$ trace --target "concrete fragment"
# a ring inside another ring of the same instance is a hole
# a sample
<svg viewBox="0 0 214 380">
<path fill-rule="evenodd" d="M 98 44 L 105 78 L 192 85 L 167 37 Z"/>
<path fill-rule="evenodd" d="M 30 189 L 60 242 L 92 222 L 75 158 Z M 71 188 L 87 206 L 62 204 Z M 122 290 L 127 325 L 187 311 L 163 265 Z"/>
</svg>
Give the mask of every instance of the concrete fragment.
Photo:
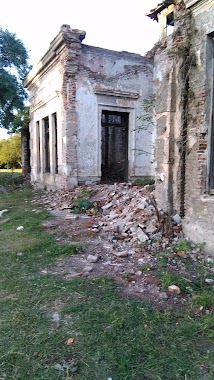
<svg viewBox="0 0 214 380">
<path fill-rule="evenodd" d="M 7 209 L 3 209 L 5 210 L 1 210 L 0 213 L 0 218 L 2 218 L 4 213 L 6 213 L 10 211 Z"/>
<path fill-rule="evenodd" d="M 157 227 L 151 222 L 147 225 L 146 230 L 146 232 L 149 233 L 153 233 L 157 231 Z"/>
<path fill-rule="evenodd" d="M 147 205 L 147 203 L 145 199 L 143 200 L 140 201 L 142 202 L 137 203 L 136 208 L 141 210 L 145 209 L 145 208 Z"/>
<path fill-rule="evenodd" d="M 0 224 L 3 224 L 8 222 L 12 219 L 8 218 L 6 218 L 2 220 L 1 219 Z"/>
<path fill-rule="evenodd" d="M 142 229 L 146 228 L 145 227 L 145 225 L 140 223 L 137 225 Z"/>
<path fill-rule="evenodd" d="M 104 243 L 103 246 L 104 249 L 111 250 L 113 249 L 113 244 L 109 243 Z"/>
<path fill-rule="evenodd" d="M 143 232 L 141 228 L 138 227 L 136 231 L 137 235 L 137 239 L 141 242 L 144 242 L 148 240 L 149 239 L 147 235 Z"/>
<path fill-rule="evenodd" d="M 139 258 L 138 261 L 140 264 L 145 263 L 145 259 L 143 258 Z"/>
<path fill-rule="evenodd" d="M 89 265 L 87 266 L 85 266 L 83 270 L 85 273 L 89 273 L 93 271 L 94 267 L 91 265 L 92 266 Z"/>
<path fill-rule="evenodd" d="M 172 294 L 177 294 L 177 295 L 181 293 L 181 292 L 180 288 L 176 285 L 171 285 L 168 287 L 168 291 Z"/>
<path fill-rule="evenodd" d="M 167 300 L 168 298 L 168 296 L 166 292 L 162 292 L 159 294 L 159 298 L 162 300 Z"/>
<path fill-rule="evenodd" d="M 100 259 L 100 256 L 98 255 L 88 255 L 87 260 L 87 262 L 91 263 L 95 263 L 99 261 L 98 260 Z"/>
<path fill-rule="evenodd" d="M 103 210 L 106 210 L 112 207 L 113 203 L 112 205 L 112 202 L 109 203 L 101 207 Z"/>
<path fill-rule="evenodd" d="M 66 279 L 74 278 L 79 277 L 83 274 L 80 272 L 76 272 L 72 271 L 67 274 L 66 275 Z"/>
<path fill-rule="evenodd" d="M 6 189 L 2 186 L 0 186 L 0 193 L 6 193 Z"/>
<path fill-rule="evenodd" d="M 214 283 L 214 279 L 206 278 L 205 281 L 205 283 L 209 285 L 213 285 Z"/>
<path fill-rule="evenodd" d="M 172 218 L 173 220 L 176 224 L 180 224 L 182 221 L 182 219 L 179 214 L 175 214 Z"/>
<path fill-rule="evenodd" d="M 120 258 L 127 257 L 128 256 L 128 252 L 127 251 L 123 251 L 119 252 L 114 251 L 112 252 L 113 254 L 114 255 L 118 257 L 122 257 Z"/>
<path fill-rule="evenodd" d="M 56 323 L 58 323 L 60 320 L 60 314 L 58 312 L 54 312 L 52 315 L 52 321 Z"/>
<path fill-rule="evenodd" d="M 205 261 L 208 263 L 212 263 L 210 264 L 214 263 L 214 258 L 207 256 L 206 258 L 205 256 Z"/>
<path fill-rule="evenodd" d="M 139 270 L 135 272 L 135 275 L 138 276 L 142 276 L 142 271 Z"/>
<path fill-rule="evenodd" d="M 78 219 L 78 215 L 71 214 L 67 214 L 69 215 L 66 215 L 64 219 L 67 220 L 74 220 Z"/>
<path fill-rule="evenodd" d="M 22 226 L 18 226 L 16 230 L 19 231 L 23 231 L 24 229 L 24 227 Z"/>
</svg>

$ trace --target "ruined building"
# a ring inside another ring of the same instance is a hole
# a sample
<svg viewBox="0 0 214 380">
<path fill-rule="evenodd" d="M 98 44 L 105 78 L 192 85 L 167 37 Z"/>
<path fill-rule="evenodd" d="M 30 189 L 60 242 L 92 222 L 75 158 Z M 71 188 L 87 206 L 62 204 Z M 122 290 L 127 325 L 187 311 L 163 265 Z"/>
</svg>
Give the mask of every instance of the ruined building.
<svg viewBox="0 0 214 380">
<path fill-rule="evenodd" d="M 160 20 L 161 39 L 149 55 L 154 57 L 154 90 L 156 97 L 155 107 L 156 117 L 156 138 L 155 149 L 156 171 L 156 197 L 158 205 L 171 213 L 178 212 L 183 218 L 183 227 L 186 234 L 192 240 L 199 243 L 206 242 L 205 249 L 214 255 L 214 138 L 214 85 L 214 0 L 180 0 L 174 1 L 166 0 L 147 15 L 154 20 Z M 169 27 L 174 28 L 173 33 L 167 36 Z"/>
<path fill-rule="evenodd" d="M 30 133 L 31 137 L 31 180 L 38 186 L 45 186 L 49 189 L 53 189 L 70 187 L 79 183 L 90 183 L 96 181 L 118 181 L 123 182 L 136 177 L 154 175 L 153 153 L 154 141 L 154 124 L 150 122 L 146 129 L 141 130 L 142 102 L 150 97 L 152 93 L 153 59 L 126 52 L 117 52 L 82 44 L 86 32 L 78 30 L 72 30 L 68 25 L 64 25 L 50 46 L 49 50 L 32 72 L 27 77 L 26 84 L 30 93 L 31 113 Z M 145 154 L 139 154 L 142 148 Z"/>
<path fill-rule="evenodd" d="M 73 30 L 67 25 L 63 26 L 44 57 L 27 78 L 26 85 L 30 92 L 31 110 L 30 134 L 31 138 L 31 179 L 37 186 L 55 189 L 72 186 L 78 183 L 98 181 L 126 181 L 137 177 L 156 176 L 156 198 L 159 206 L 171 213 L 178 212 L 183 218 L 183 225 L 186 235 L 196 242 L 206 242 L 206 250 L 214 255 L 214 116 L 214 0 L 165 0 L 149 13 L 148 17 L 160 24 L 160 40 L 145 57 L 125 52 L 116 52 L 85 45 L 81 42 L 86 34 L 78 30 Z"/>
</svg>

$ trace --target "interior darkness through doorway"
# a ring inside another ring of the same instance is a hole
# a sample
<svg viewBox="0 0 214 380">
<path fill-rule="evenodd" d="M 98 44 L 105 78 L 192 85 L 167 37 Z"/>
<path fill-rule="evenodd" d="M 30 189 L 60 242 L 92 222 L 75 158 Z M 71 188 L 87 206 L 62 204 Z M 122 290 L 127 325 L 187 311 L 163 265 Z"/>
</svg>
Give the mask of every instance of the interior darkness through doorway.
<svg viewBox="0 0 214 380">
<path fill-rule="evenodd" d="M 102 159 L 101 168 L 102 176 L 101 180 L 106 183 L 123 182 L 128 182 L 128 126 L 129 114 L 125 112 L 119 112 L 103 110 L 102 113 L 102 142 L 101 146 L 102 154 Z"/>
</svg>

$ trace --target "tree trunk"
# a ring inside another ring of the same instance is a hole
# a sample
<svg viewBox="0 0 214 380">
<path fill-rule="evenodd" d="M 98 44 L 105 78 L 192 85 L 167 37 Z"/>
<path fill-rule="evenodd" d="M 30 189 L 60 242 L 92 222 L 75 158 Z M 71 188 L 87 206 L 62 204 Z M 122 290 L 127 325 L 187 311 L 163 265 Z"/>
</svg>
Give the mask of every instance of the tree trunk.
<svg viewBox="0 0 214 380">
<path fill-rule="evenodd" d="M 26 174 L 30 173 L 30 140 L 29 125 L 22 127 L 21 132 L 21 140 L 22 158 L 22 174 L 24 175 L 28 175 Z"/>
</svg>

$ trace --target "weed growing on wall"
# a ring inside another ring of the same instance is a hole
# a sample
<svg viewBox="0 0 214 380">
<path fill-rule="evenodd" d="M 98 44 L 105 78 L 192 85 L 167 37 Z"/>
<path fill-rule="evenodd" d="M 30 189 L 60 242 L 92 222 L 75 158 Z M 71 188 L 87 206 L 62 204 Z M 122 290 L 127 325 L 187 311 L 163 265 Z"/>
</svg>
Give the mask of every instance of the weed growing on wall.
<svg viewBox="0 0 214 380">
<path fill-rule="evenodd" d="M 155 97 L 156 96 L 152 95 L 148 98 L 143 100 L 141 104 L 141 113 L 137 118 L 137 127 L 133 130 L 139 133 L 142 131 L 146 131 L 147 133 L 152 135 L 153 133 L 153 127 L 155 126 L 154 115 Z M 151 147 L 151 151 L 147 151 L 147 150 L 140 148 L 134 150 L 136 150 L 138 155 L 144 154 L 153 156 L 154 148 L 154 144 L 152 144 Z"/>
</svg>

